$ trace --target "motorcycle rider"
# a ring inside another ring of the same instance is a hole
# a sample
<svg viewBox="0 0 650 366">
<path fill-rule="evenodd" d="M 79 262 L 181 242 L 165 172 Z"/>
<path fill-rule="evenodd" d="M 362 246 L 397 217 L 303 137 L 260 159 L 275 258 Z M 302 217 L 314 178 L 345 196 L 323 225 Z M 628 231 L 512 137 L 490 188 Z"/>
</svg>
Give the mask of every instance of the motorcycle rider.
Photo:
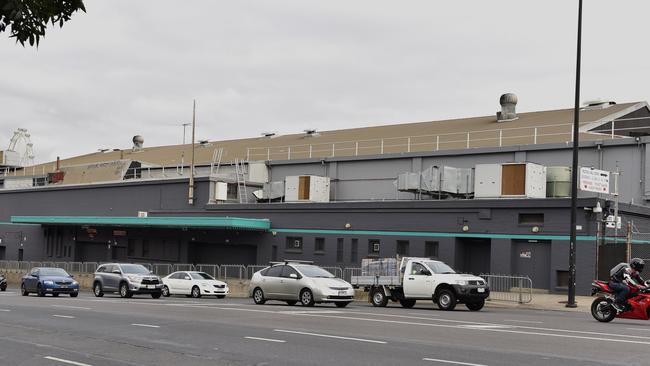
<svg viewBox="0 0 650 366">
<path fill-rule="evenodd" d="M 628 307 L 627 298 L 629 291 L 628 284 L 642 288 L 645 288 L 645 283 L 640 274 L 643 270 L 645 262 L 641 258 L 633 258 L 628 265 L 627 263 L 620 263 L 611 270 L 610 273 L 611 277 L 609 285 L 615 295 L 615 302 L 613 306 L 619 313 L 624 311 Z"/>
</svg>

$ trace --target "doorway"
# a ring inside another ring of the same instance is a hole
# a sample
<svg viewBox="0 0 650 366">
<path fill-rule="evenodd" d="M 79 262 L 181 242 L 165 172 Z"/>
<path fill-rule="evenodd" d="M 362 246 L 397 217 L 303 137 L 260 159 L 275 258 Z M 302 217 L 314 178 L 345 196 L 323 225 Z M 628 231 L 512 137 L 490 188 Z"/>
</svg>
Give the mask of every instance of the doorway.
<svg viewBox="0 0 650 366">
<path fill-rule="evenodd" d="M 491 252 L 491 239 L 487 238 L 456 238 L 456 252 L 455 271 L 462 273 L 471 273 L 477 275 L 490 272 Z"/>
<path fill-rule="evenodd" d="M 512 245 L 512 271 L 514 274 L 531 277 L 533 288 L 544 289 L 550 289 L 551 265 L 551 241 L 541 240 L 513 240 Z"/>
</svg>

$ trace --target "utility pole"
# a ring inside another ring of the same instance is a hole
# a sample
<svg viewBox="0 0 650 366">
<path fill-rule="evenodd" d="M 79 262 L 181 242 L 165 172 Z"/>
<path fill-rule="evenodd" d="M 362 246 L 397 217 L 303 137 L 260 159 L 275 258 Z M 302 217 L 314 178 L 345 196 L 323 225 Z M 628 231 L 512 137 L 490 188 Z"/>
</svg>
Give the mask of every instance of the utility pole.
<svg viewBox="0 0 650 366">
<path fill-rule="evenodd" d="M 195 129 L 196 125 L 195 120 L 196 102 L 194 99 L 193 104 L 192 127 L 192 143 L 190 173 L 189 183 L 188 202 L 189 206 L 194 204 L 194 187 L 195 153 Z"/>
<path fill-rule="evenodd" d="M 614 196 L 615 200 L 614 211 L 614 219 L 615 243 L 618 243 L 618 232 L 619 226 L 618 228 L 619 220 L 619 199 L 618 180 L 620 173 L 620 169 L 617 161 L 616 172 L 612 174 L 614 175 Z"/>
<path fill-rule="evenodd" d="M 573 137 L 572 174 L 570 229 L 569 254 L 569 276 L 568 299 L 566 307 L 573 308 L 578 307 L 575 301 L 576 283 L 576 227 L 578 184 L 578 161 L 579 139 L 579 120 L 580 86 L 581 48 L 582 24 L 582 7 L 583 1 L 579 0 L 578 19 L 577 46 L 576 75 L 574 114 Z"/>
</svg>

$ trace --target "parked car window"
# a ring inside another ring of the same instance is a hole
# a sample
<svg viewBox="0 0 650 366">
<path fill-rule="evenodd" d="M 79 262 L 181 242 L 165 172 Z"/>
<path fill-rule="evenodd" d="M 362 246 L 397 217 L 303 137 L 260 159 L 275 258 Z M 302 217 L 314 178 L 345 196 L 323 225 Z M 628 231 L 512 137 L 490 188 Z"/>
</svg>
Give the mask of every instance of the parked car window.
<svg viewBox="0 0 650 366">
<path fill-rule="evenodd" d="M 32 269 L 32 271 L 30 273 L 31 276 L 37 276 L 39 272 L 38 269 Z"/>
<path fill-rule="evenodd" d="M 413 262 L 411 266 L 411 271 L 410 275 L 423 275 L 430 274 L 429 270 L 423 265 L 419 263 L 415 262 Z"/>
<path fill-rule="evenodd" d="M 189 274 L 184 272 L 182 273 L 180 278 L 183 280 L 190 280 L 191 278 Z"/>
<path fill-rule="evenodd" d="M 273 277 L 280 277 L 281 275 L 282 270 L 284 266 L 285 265 L 279 265 L 269 268 L 269 269 L 266 274 L 266 276 Z"/>
<path fill-rule="evenodd" d="M 193 279 L 204 280 L 214 280 L 214 278 L 208 274 L 207 273 L 197 272 L 199 273 L 193 272 L 195 273 L 190 273 L 190 274 Z"/>
<path fill-rule="evenodd" d="M 116 265 L 107 265 L 106 268 L 106 272 L 112 273 L 113 271 L 118 270 L 119 272 L 119 267 Z"/>
<path fill-rule="evenodd" d="M 281 277 L 289 278 L 291 274 L 294 274 L 298 276 L 298 272 L 293 268 L 290 266 L 285 265 L 283 270 L 282 271 Z"/>
<path fill-rule="evenodd" d="M 335 276 L 329 272 L 317 266 L 309 265 L 302 265 L 296 267 L 303 275 L 309 277 L 330 278 L 334 278 Z"/>
<path fill-rule="evenodd" d="M 46 276 L 69 276 L 69 275 L 65 270 L 58 268 L 43 268 L 39 270 L 39 275 Z"/>
<path fill-rule="evenodd" d="M 266 267 L 268 268 L 265 268 L 262 270 L 260 272 L 261 275 L 266 276 L 268 271 L 271 267 Z"/>
<path fill-rule="evenodd" d="M 150 272 L 147 268 L 139 264 L 122 264 L 121 267 L 123 273 L 126 274 L 149 274 Z"/>
<path fill-rule="evenodd" d="M 451 274 L 456 273 L 451 267 L 444 263 L 440 262 L 437 262 L 432 261 L 428 262 L 424 262 L 434 273 L 439 274 L 443 274 L 447 273 Z"/>
<path fill-rule="evenodd" d="M 105 272 L 105 268 L 107 267 L 103 266 L 99 266 L 96 270 L 96 272 L 101 273 Z"/>
</svg>

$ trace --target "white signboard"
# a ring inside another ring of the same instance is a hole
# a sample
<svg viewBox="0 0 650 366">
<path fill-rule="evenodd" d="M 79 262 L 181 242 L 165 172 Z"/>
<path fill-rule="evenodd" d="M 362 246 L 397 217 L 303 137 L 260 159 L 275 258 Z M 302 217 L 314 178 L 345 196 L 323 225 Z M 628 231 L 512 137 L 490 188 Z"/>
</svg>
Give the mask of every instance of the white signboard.
<svg viewBox="0 0 650 366">
<path fill-rule="evenodd" d="M 590 168 L 582 167 L 580 170 L 579 186 L 580 190 L 585 191 L 600 193 L 609 194 L 609 172 Z"/>
</svg>

